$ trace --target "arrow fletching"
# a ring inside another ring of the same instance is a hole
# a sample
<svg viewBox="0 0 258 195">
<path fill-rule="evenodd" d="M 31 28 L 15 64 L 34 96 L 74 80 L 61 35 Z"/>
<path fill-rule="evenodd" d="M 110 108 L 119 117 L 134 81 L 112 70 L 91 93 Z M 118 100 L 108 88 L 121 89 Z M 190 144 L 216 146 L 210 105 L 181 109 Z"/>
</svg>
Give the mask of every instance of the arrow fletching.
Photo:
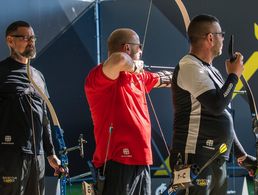
<svg viewBox="0 0 258 195">
<path fill-rule="evenodd" d="M 219 149 L 220 153 L 221 154 L 226 152 L 227 150 L 227 146 L 224 142 L 220 147 Z"/>
</svg>

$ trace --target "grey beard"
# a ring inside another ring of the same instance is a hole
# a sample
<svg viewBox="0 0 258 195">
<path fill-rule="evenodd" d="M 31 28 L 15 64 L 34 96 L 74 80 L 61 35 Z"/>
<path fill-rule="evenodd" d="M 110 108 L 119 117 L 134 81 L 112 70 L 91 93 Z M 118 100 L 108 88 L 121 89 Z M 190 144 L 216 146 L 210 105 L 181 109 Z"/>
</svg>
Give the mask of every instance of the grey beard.
<svg viewBox="0 0 258 195">
<path fill-rule="evenodd" d="M 36 57 L 36 49 L 32 49 L 34 50 L 26 50 L 22 53 L 20 53 L 20 55 L 27 58 L 32 59 Z"/>
<path fill-rule="evenodd" d="M 19 56 L 27 58 L 32 59 L 36 57 L 36 51 L 35 47 L 33 50 L 28 50 L 28 49 L 26 50 L 22 53 L 18 52 L 12 48 L 11 47 L 11 51 L 12 55 L 17 56 L 15 57 L 19 58 Z"/>
</svg>

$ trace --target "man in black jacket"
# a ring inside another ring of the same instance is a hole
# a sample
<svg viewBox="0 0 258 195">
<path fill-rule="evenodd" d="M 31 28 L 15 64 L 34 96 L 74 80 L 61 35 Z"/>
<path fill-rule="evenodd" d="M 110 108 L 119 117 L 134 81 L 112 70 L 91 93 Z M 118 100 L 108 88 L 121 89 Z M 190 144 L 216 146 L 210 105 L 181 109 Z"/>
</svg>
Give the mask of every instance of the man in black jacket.
<svg viewBox="0 0 258 195">
<path fill-rule="evenodd" d="M 1 154 L 0 163 L 0 195 L 27 195 L 31 194 L 40 195 L 44 195 L 44 181 L 45 163 L 44 154 L 46 154 L 49 163 L 56 171 L 60 170 L 60 161 L 55 154 L 54 148 L 51 135 L 51 129 L 47 115 L 46 104 L 38 93 L 30 83 L 26 70 L 26 65 L 29 59 L 34 58 L 36 54 L 35 42 L 36 40 L 33 29 L 27 22 L 21 21 L 16 21 L 8 26 L 6 33 L 6 41 L 11 53 L 11 56 L 0 62 L 0 150 Z M 30 69 L 32 78 L 45 94 L 48 95 L 43 75 L 32 66 Z"/>
</svg>

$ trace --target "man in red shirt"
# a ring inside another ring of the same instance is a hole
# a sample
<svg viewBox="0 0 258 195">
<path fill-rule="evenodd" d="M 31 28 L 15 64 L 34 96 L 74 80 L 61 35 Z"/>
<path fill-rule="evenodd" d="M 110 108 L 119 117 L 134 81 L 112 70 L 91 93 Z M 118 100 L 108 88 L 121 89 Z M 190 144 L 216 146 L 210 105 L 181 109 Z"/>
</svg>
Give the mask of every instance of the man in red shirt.
<svg viewBox="0 0 258 195">
<path fill-rule="evenodd" d="M 96 147 L 93 158 L 93 162 L 100 175 L 105 176 L 105 182 L 103 190 L 103 194 L 122 195 L 132 194 L 151 195 L 151 188 L 150 169 L 149 167 L 152 163 L 151 138 L 151 125 L 146 98 L 146 94 L 154 87 L 170 86 L 172 77 L 172 73 L 167 71 L 153 73 L 143 70 L 143 61 L 140 60 L 142 53 L 139 37 L 135 31 L 125 28 L 121 28 L 112 32 L 108 39 L 108 59 L 102 64 L 100 64 L 92 69 L 86 79 L 85 86 L 85 93 L 89 104 L 94 126 L 94 134 L 96 143 Z M 101 190 L 97 189 L 98 193 Z"/>
</svg>

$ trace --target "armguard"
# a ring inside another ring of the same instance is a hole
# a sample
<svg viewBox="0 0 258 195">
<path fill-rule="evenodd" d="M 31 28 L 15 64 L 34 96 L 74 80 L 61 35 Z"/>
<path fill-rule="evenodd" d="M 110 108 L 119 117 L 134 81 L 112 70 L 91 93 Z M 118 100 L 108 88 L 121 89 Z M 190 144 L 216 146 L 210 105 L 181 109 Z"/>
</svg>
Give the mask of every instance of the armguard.
<svg viewBox="0 0 258 195">
<path fill-rule="evenodd" d="M 173 72 L 167 71 L 164 70 L 164 71 L 157 72 L 157 74 L 158 74 L 160 78 L 160 82 L 159 86 L 156 87 L 159 87 L 163 85 L 167 86 L 171 84 L 172 82 L 172 80 Z"/>
</svg>

